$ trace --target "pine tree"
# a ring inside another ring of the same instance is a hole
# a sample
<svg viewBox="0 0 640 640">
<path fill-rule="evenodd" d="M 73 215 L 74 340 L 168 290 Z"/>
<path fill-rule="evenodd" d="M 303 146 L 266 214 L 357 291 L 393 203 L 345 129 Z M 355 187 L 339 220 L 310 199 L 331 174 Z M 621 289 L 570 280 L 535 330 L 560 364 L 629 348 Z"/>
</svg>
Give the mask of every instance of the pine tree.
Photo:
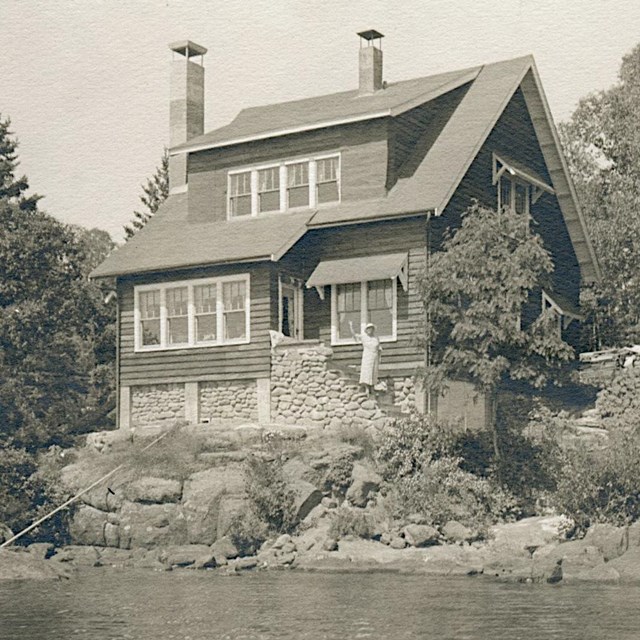
<svg viewBox="0 0 640 640">
<path fill-rule="evenodd" d="M 129 240 L 141 229 L 146 225 L 169 195 L 169 157 L 165 147 L 160 166 L 156 170 L 152 178 L 147 180 L 146 185 L 142 185 L 143 193 L 139 198 L 146 208 L 146 211 L 134 211 L 134 217 L 130 224 L 124 226 L 125 240 Z"/>
<path fill-rule="evenodd" d="M 3 119 L 0 113 L 0 198 L 16 203 L 22 211 L 34 211 L 40 196 L 34 194 L 27 197 L 25 193 L 29 187 L 26 175 L 16 179 L 15 173 L 19 164 L 16 151 L 19 144 L 10 130 L 10 118 Z"/>
</svg>

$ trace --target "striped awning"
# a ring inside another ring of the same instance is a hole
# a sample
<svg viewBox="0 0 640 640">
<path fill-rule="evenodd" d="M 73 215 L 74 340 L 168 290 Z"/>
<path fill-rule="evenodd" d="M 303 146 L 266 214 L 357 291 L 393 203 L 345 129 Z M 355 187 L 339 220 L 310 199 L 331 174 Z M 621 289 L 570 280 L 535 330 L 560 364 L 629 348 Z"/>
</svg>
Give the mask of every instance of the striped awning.
<svg viewBox="0 0 640 640">
<path fill-rule="evenodd" d="M 382 254 L 363 257 L 324 261 L 319 263 L 306 283 L 306 287 L 321 287 L 333 284 L 342 284 L 395 278 L 399 277 L 405 289 L 407 284 L 407 267 L 408 253 L 394 253 L 392 254 Z"/>
</svg>

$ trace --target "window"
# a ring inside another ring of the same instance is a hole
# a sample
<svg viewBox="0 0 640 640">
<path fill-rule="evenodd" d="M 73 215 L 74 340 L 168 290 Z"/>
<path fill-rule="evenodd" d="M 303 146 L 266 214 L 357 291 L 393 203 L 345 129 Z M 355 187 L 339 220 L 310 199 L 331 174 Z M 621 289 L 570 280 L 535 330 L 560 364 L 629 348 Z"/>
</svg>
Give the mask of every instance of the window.
<svg viewBox="0 0 640 640">
<path fill-rule="evenodd" d="M 228 217 L 233 218 L 245 216 L 255 216 L 261 214 L 305 207 L 311 208 L 322 204 L 340 201 L 340 155 L 332 155 L 275 164 L 228 173 Z"/>
<path fill-rule="evenodd" d="M 148 346 L 159 345 L 161 341 L 160 324 L 161 320 L 160 289 L 153 289 L 139 293 L 138 305 L 140 317 L 140 346 Z"/>
<path fill-rule="evenodd" d="M 332 343 L 352 342 L 351 324 L 355 333 L 361 333 L 367 323 L 371 322 L 376 325 L 376 335 L 383 341 L 396 341 L 397 307 L 397 279 L 393 278 L 366 282 L 332 285 Z"/>
<path fill-rule="evenodd" d="M 288 180 L 287 197 L 287 208 L 305 207 L 309 206 L 309 162 L 302 162 L 293 164 L 287 166 L 287 176 Z"/>
<path fill-rule="evenodd" d="M 317 162 L 317 203 L 320 204 L 328 202 L 334 202 L 339 200 L 338 171 L 338 157 L 319 159 Z"/>
<path fill-rule="evenodd" d="M 298 340 L 304 339 L 303 328 L 303 297 L 302 282 L 296 279 L 286 275 L 279 275 L 279 331 L 285 336 Z"/>
<path fill-rule="evenodd" d="M 530 210 L 530 186 L 510 175 L 502 175 L 499 180 L 498 197 L 498 209 L 500 210 L 506 207 L 512 208 L 516 213 L 523 214 L 529 214 Z"/>
<path fill-rule="evenodd" d="M 280 171 L 279 167 L 272 167 L 258 171 L 258 202 L 259 212 L 276 211 L 280 209 L 280 184 L 279 177 Z"/>
<path fill-rule="evenodd" d="M 243 172 L 229 175 L 230 181 L 229 213 L 231 217 L 250 215 L 252 210 L 251 193 L 251 171 Z"/>
<path fill-rule="evenodd" d="M 188 287 L 179 287 L 177 288 L 166 289 L 166 344 L 170 345 L 179 344 L 188 344 Z"/>
<path fill-rule="evenodd" d="M 220 277 L 158 285 L 143 285 L 135 288 L 135 351 L 196 347 L 249 342 L 249 276 L 245 275 Z"/>
</svg>

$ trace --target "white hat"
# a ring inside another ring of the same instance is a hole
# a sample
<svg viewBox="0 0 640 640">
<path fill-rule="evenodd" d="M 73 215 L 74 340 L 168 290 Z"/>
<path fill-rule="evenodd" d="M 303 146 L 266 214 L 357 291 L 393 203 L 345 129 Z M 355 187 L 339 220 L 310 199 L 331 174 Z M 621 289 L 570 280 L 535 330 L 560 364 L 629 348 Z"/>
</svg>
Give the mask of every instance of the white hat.
<svg viewBox="0 0 640 640">
<path fill-rule="evenodd" d="M 374 328 L 375 330 L 375 325 L 372 323 L 370 322 L 365 325 L 365 331 L 369 328 Z"/>
</svg>

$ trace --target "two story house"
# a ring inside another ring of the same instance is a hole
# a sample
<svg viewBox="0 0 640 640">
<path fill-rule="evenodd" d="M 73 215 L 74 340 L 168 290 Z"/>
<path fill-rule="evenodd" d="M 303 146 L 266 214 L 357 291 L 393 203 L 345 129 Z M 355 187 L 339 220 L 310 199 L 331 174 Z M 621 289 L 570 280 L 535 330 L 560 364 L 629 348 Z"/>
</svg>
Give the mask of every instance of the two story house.
<svg viewBox="0 0 640 640">
<path fill-rule="evenodd" d="M 243 110 L 229 125 L 204 133 L 204 48 L 190 41 L 173 43 L 170 118 L 170 195 L 156 215 L 135 237 L 112 253 L 93 273 L 94 278 L 115 278 L 118 303 L 118 352 L 119 424 L 121 428 L 178 419 L 199 423 L 226 417 L 325 426 L 338 422 L 369 425 L 384 419 L 390 408 L 428 410 L 471 423 L 484 421 L 484 407 L 466 384 L 453 383 L 444 397 L 427 399 L 414 375 L 425 363 L 425 352 L 416 342 L 425 314 L 415 284 L 448 227 L 455 227 L 473 199 L 493 208 L 507 206 L 532 217 L 555 263 L 554 286 L 543 292 L 539 305 L 553 308 L 562 332 L 576 316 L 580 284 L 598 278 L 598 268 L 532 56 L 398 82 L 383 82 L 382 34 L 372 30 L 359 33 L 359 87 L 351 91 Z M 380 374 L 386 385 L 385 400 L 362 397 L 351 377 L 360 363 L 361 347 L 351 336 L 350 323 L 359 329 L 373 321 L 383 346 Z"/>
</svg>

